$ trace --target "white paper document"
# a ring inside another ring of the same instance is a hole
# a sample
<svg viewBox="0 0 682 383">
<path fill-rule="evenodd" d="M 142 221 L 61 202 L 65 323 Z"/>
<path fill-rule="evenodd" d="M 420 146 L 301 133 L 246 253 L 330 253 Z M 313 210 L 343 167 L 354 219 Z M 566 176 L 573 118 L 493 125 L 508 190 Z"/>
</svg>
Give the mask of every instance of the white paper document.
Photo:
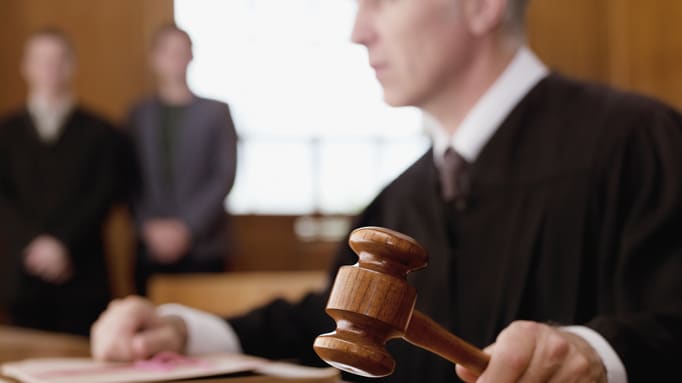
<svg viewBox="0 0 682 383">
<path fill-rule="evenodd" d="M 97 362 L 88 358 L 40 358 L 2 364 L 2 374 L 26 383 L 111 383 L 158 382 L 212 376 L 251 371 L 265 375 L 296 379 L 317 378 L 334 378 L 340 376 L 337 370 L 329 368 L 309 368 L 286 363 L 272 362 L 265 359 L 239 354 L 212 354 L 200 356 L 187 356 L 170 353 L 159 353 L 153 359 L 131 363 L 119 363 Z"/>
</svg>

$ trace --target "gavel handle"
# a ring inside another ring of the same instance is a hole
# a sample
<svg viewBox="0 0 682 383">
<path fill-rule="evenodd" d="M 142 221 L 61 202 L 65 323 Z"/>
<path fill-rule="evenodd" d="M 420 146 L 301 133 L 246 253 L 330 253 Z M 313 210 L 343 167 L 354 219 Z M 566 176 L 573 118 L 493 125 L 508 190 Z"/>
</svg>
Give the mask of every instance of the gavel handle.
<svg viewBox="0 0 682 383">
<path fill-rule="evenodd" d="M 486 368 L 489 361 L 489 355 L 446 330 L 426 315 L 414 309 L 410 322 L 403 338 L 414 345 L 432 352 L 454 363 L 459 364 L 474 372 L 479 377 Z"/>
</svg>

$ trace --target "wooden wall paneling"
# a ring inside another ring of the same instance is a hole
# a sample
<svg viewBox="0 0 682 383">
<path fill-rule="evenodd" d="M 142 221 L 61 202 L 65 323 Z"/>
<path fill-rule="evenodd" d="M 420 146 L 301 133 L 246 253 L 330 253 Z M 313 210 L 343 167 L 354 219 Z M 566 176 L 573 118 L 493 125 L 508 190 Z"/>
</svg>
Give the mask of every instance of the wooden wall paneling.
<svg viewBox="0 0 682 383">
<path fill-rule="evenodd" d="M 24 40 L 33 30 L 47 26 L 54 26 L 62 29 L 72 38 L 77 50 L 78 66 L 75 82 L 76 91 L 81 101 L 115 121 L 121 121 L 127 113 L 130 103 L 151 89 L 152 79 L 147 67 L 146 53 L 152 32 L 161 24 L 173 21 L 173 0 L 120 0 L 116 1 L 100 0 L 0 0 L 0 30 L 2 34 L 0 50 L 2 54 L 0 74 L 4 88 L 0 102 L 0 112 L 22 104 L 25 97 L 25 87 L 17 72 Z"/>
<path fill-rule="evenodd" d="M 230 218 L 232 233 L 235 240 L 233 257 L 230 263 L 233 271 L 278 270 L 326 270 L 330 266 L 334 256 L 340 245 L 340 241 L 315 240 L 307 242 L 298 238 L 295 232 L 295 222 L 300 217 L 287 215 L 237 215 Z"/>
<path fill-rule="evenodd" d="M 555 1 L 531 0 L 528 15 L 528 43 L 551 68 L 576 77 L 610 84 L 617 87 L 636 91 L 653 96 L 678 107 L 682 107 L 682 25 L 682 2 L 671 0 L 615 0 L 597 1 L 589 0 Z"/>
<path fill-rule="evenodd" d="M 666 0 L 641 1 L 637 0 L 609 0 L 609 63 L 610 83 L 621 87 L 638 91 L 661 99 L 679 108 L 682 106 L 682 25 L 679 21 L 682 17 L 682 2 Z"/>
<path fill-rule="evenodd" d="M 603 1 L 585 0 L 561 1 L 530 0 L 527 18 L 527 35 L 529 45 L 549 67 L 566 74 L 585 79 L 602 81 L 606 78 L 608 57 L 607 46 L 606 26 L 604 20 L 607 9 L 606 5 Z"/>
<path fill-rule="evenodd" d="M 607 0 L 608 8 L 605 22 L 607 26 L 608 53 L 607 60 L 607 72 L 604 80 L 613 85 L 626 89 L 630 89 L 632 82 L 631 75 L 633 64 L 629 59 L 631 55 L 632 45 L 629 38 L 630 33 L 628 30 L 631 26 L 629 22 L 629 10 L 627 4 L 627 0 Z"/>
<path fill-rule="evenodd" d="M 0 0 L 0 113 L 4 114 L 7 111 L 17 106 L 24 100 L 25 96 L 23 84 L 19 78 L 19 64 L 18 59 L 21 54 L 21 48 L 22 42 L 20 36 L 23 35 L 23 18 L 22 5 L 20 1 L 4 0 Z"/>
<path fill-rule="evenodd" d="M 137 243 L 134 225 L 130 211 L 126 206 L 118 205 L 113 208 L 108 217 L 104 230 L 105 250 L 108 263 L 111 291 L 113 297 L 123 297 L 135 293 L 134 269 L 135 263 L 135 256 L 137 249 Z"/>
</svg>

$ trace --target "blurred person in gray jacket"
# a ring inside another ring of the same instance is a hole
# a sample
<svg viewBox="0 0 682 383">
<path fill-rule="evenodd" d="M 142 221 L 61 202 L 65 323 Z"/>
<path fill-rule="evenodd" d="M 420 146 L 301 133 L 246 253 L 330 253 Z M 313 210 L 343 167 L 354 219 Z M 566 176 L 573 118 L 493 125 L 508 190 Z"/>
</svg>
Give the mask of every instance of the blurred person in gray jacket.
<svg viewBox="0 0 682 383">
<path fill-rule="evenodd" d="M 237 136 L 228 105 L 222 102 L 199 97 L 190 90 L 186 78 L 188 66 L 192 59 L 192 41 L 186 32 L 172 24 L 159 29 L 153 39 L 150 55 L 150 63 L 157 80 L 156 94 L 132 107 L 129 124 L 139 163 L 139 188 L 135 198 L 134 207 L 140 241 L 136 265 L 136 286 L 139 293 L 145 294 L 148 277 L 155 273 L 218 272 L 225 270 L 228 253 L 228 215 L 224 206 L 225 199 L 232 187 L 236 172 Z"/>
</svg>

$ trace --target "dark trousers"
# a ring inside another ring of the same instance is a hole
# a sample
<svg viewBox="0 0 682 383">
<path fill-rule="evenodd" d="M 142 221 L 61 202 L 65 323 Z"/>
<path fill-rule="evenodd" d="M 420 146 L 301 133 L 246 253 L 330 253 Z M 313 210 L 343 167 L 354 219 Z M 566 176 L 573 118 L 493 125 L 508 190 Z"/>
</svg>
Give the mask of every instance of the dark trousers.
<svg viewBox="0 0 682 383">
<path fill-rule="evenodd" d="M 64 286 L 53 285 L 31 277 L 25 277 L 22 289 L 9 303 L 9 309 L 10 323 L 15 326 L 31 328 L 54 332 L 68 333 L 85 336 L 89 335 L 91 326 L 106 307 L 110 299 L 110 295 L 105 285 L 97 286 L 68 282 Z"/>
<path fill-rule="evenodd" d="M 140 244 L 138 247 L 138 256 L 136 257 L 135 276 L 135 282 L 137 294 L 146 296 L 149 279 L 155 274 L 171 274 L 194 273 L 207 273 L 224 272 L 226 269 L 225 259 L 223 255 L 211 257 L 201 258 L 193 257 L 191 253 L 184 256 L 176 263 L 168 264 L 162 264 L 154 261 L 149 255 L 148 251 L 144 245 Z"/>
</svg>

